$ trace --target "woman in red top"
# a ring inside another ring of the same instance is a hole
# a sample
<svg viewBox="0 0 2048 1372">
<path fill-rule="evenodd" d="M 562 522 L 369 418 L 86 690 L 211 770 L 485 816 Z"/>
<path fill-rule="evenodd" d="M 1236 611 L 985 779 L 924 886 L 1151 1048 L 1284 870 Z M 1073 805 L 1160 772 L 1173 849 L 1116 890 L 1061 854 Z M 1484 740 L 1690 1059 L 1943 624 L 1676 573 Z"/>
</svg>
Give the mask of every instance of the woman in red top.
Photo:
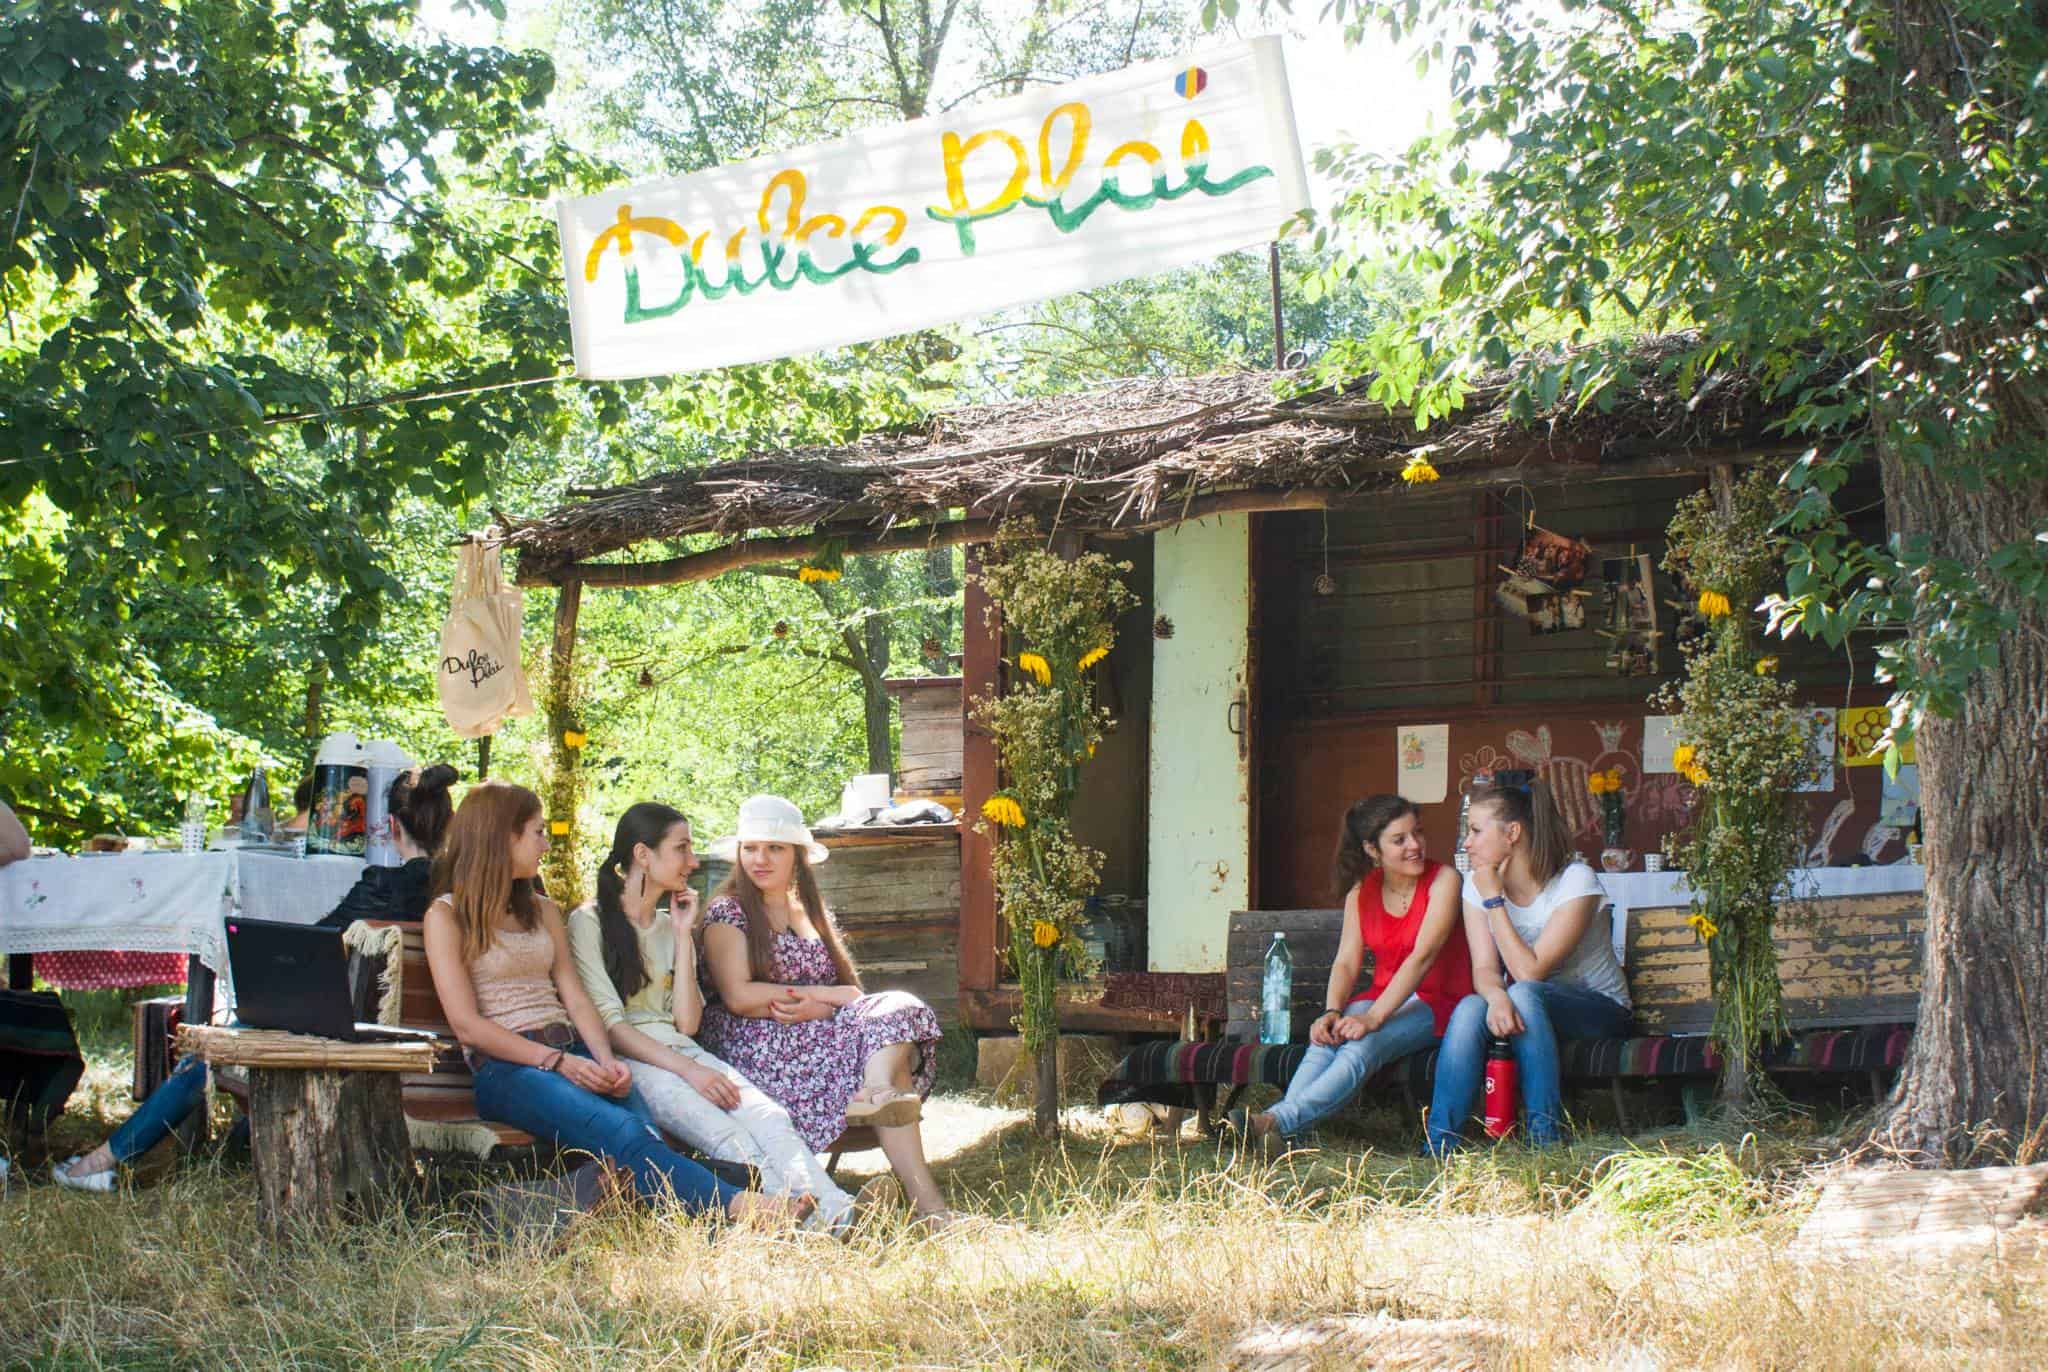
<svg viewBox="0 0 2048 1372">
<path fill-rule="evenodd" d="M 1428 1048 L 1443 1032 L 1452 1010 L 1472 988 L 1471 959 L 1464 940 L 1451 939 L 1459 918 L 1459 879 L 1452 869 L 1428 861 L 1417 806 L 1397 795 L 1379 794 L 1355 803 L 1346 813 L 1334 863 L 1334 888 L 1345 893 L 1341 940 L 1326 992 L 1326 1010 L 1310 1027 L 1311 1046 L 1279 1103 L 1268 1113 L 1231 1112 L 1240 1136 L 1256 1140 L 1297 1135 L 1343 1106 L 1363 1084 L 1388 1063 Z M 1361 993 L 1357 989 L 1366 951 L 1374 957 L 1372 983 Z"/>
</svg>

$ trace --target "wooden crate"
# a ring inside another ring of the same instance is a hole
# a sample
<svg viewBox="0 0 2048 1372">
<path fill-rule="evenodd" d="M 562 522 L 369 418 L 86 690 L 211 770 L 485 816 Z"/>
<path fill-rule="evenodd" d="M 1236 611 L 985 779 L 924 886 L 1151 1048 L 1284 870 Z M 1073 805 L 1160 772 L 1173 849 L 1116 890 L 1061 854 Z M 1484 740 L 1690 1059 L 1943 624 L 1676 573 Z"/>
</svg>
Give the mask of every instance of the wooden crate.
<svg viewBox="0 0 2048 1372">
<path fill-rule="evenodd" d="M 1921 892 L 1829 897 L 1783 904 L 1775 936 L 1787 1023 L 1792 1030 L 1912 1021 L 1916 1017 L 1924 948 L 1925 902 Z M 1713 1022 L 1708 949 L 1687 922 L 1691 907 L 1643 907 L 1631 911 L 1628 932 L 1628 975 L 1638 1033 L 1689 1033 L 1710 1030 Z"/>
<path fill-rule="evenodd" d="M 1292 1038 L 1304 1041 L 1310 1024 L 1324 1011 L 1331 967 L 1340 943 L 1342 911 L 1335 909 L 1240 912 L 1232 914 L 1227 941 L 1226 1038 L 1249 1041 L 1258 1039 L 1265 955 L 1276 931 L 1285 930 L 1293 969 Z M 1369 975 L 1371 958 L 1368 951 L 1365 970 Z"/>
<path fill-rule="evenodd" d="M 962 682 L 960 677 L 892 678 L 883 684 L 899 706 L 902 724 L 895 791 L 906 796 L 938 798 L 958 796 L 962 792 L 963 758 Z"/>
</svg>

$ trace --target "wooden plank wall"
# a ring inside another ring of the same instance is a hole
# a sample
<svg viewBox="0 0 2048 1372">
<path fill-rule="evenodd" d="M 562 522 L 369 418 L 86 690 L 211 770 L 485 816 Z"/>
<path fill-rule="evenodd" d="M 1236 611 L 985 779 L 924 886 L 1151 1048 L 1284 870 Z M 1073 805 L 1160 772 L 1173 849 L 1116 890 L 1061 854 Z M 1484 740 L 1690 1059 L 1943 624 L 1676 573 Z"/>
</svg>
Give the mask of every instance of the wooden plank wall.
<svg viewBox="0 0 2048 1372">
<path fill-rule="evenodd" d="M 1226 1037 L 1254 1041 L 1258 1036 L 1265 956 L 1275 931 L 1286 930 L 1293 971 L 1293 1038 L 1304 1039 L 1311 1023 L 1324 1011 L 1330 970 L 1340 942 L 1340 909 L 1304 909 L 1300 910 L 1237 912 L 1231 916 L 1227 948 Z"/>
<path fill-rule="evenodd" d="M 869 991 L 900 988 L 921 997 L 949 1024 L 956 1018 L 959 995 L 960 867 L 958 827 L 933 825 L 871 835 L 835 836 L 821 839 L 832 852 L 829 860 L 815 869 L 821 894 L 839 923 Z M 708 890 L 716 890 L 729 865 L 714 859 L 703 864 Z"/>
<path fill-rule="evenodd" d="M 1822 898 L 1783 905 L 1775 937 L 1787 1022 L 1793 1030 L 1913 1021 L 1917 1014 L 1925 930 L 1925 901 L 1920 893 Z M 1640 1033 L 1700 1033 L 1712 1028 L 1713 1006 L 1709 990 L 1709 950 L 1686 921 L 1693 911 L 1684 906 L 1631 910 L 1629 932 L 1629 978 Z"/>
</svg>

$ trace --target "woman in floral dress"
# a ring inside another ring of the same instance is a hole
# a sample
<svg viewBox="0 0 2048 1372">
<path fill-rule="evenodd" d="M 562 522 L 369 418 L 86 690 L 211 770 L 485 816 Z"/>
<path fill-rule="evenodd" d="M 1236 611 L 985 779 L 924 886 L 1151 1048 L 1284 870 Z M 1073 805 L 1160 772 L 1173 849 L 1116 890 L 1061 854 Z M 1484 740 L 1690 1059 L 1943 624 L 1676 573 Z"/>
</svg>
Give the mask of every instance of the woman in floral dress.
<svg viewBox="0 0 2048 1372">
<path fill-rule="evenodd" d="M 849 1125 L 871 1125 L 918 1218 L 939 1227 L 954 1221 L 925 1158 L 919 1125 L 923 1098 L 930 1093 L 939 1023 L 930 1008 L 908 992 L 867 993 L 817 887 L 811 866 L 825 860 L 829 851 L 814 842 L 795 805 L 777 796 L 757 796 L 740 806 L 737 835 L 713 851 L 735 863 L 703 917 L 704 956 L 699 966 L 707 997 L 698 1034 L 702 1043 L 789 1112 L 799 1134 L 812 1149 L 822 1151 Z"/>
</svg>

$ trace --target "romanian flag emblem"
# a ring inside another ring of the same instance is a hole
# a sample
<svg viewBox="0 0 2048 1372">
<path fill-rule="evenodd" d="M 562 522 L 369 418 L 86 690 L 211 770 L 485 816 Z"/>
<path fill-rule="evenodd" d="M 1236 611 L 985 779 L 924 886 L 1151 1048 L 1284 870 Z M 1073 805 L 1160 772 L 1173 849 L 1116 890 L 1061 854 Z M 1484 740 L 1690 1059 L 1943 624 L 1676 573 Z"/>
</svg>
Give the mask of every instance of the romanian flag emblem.
<svg viewBox="0 0 2048 1372">
<path fill-rule="evenodd" d="M 1176 75 L 1174 83 L 1176 93 L 1187 99 L 1193 99 L 1205 89 L 1208 83 L 1208 76 L 1205 70 L 1199 67 L 1192 67 Z"/>
</svg>

